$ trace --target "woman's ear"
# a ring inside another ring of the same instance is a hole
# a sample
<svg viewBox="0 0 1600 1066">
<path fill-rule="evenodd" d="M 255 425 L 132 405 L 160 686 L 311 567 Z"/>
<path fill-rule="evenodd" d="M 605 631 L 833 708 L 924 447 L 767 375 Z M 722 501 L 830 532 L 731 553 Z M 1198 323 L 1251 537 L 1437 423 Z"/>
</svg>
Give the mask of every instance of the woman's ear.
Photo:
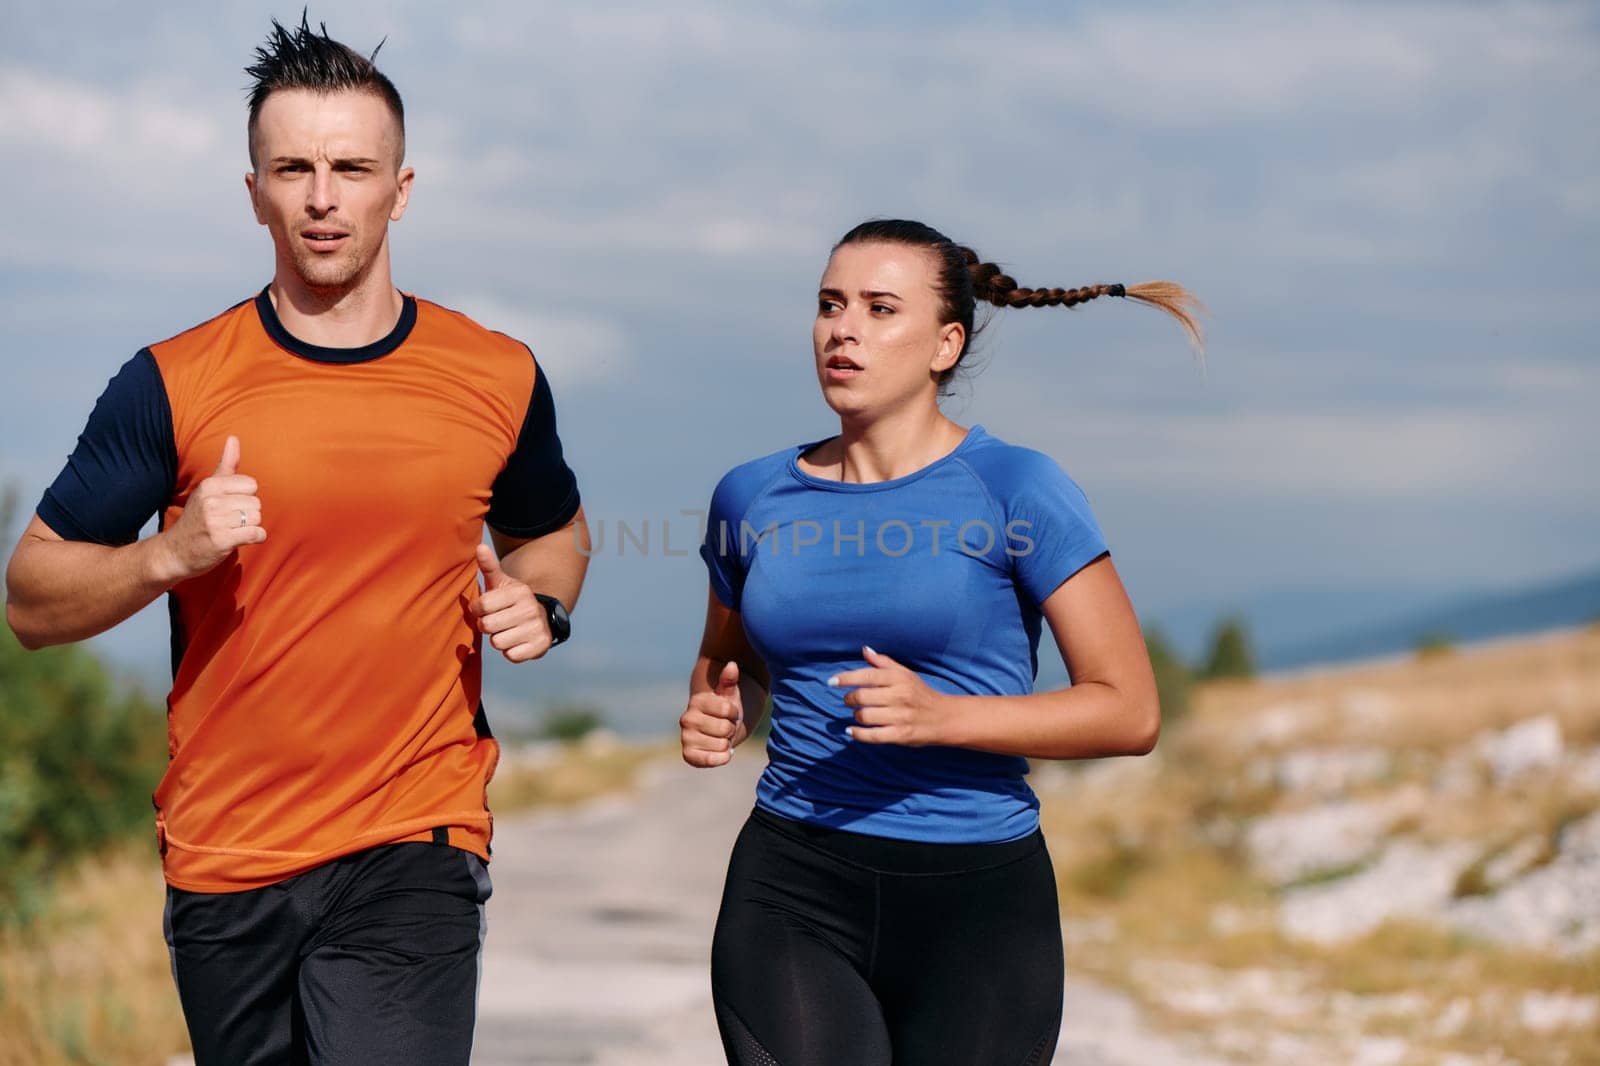
<svg viewBox="0 0 1600 1066">
<path fill-rule="evenodd" d="M 948 323 L 940 331 L 939 344 L 934 357 L 930 363 L 930 370 L 937 373 L 942 373 L 953 368 L 960 359 L 966 338 L 965 329 L 960 323 Z"/>
</svg>

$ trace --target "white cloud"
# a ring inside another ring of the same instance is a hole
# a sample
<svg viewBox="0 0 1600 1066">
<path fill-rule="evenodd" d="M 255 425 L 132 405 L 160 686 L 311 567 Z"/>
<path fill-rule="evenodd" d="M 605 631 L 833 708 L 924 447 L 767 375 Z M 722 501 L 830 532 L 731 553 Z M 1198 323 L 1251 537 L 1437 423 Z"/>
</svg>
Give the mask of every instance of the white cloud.
<svg viewBox="0 0 1600 1066">
<path fill-rule="evenodd" d="M 1583 474 L 1572 461 L 1573 435 L 1582 432 L 1584 419 L 1531 420 L 1516 410 L 1333 412 L 1258 409 L 1220 414 L 1144 413 L 1082 414 L 1052 422 L 1033 412 L 1017 418 L 1032 431 L 1030 442 L 1059 457 L 1075 457 L 1086 466 L 1081 476 L 1098 484 L 1152 492 L 1195 491 L 1235 500 L 1257 497 L 1302 501 L 1340 499 L 1376 506 L 1387 500 L 1456 500 L 1479 493 L 1502 502 L 1537 500 L 1551 493 L 1582 490 Z"/>
<path fill-rule="evenodd" d="M 586 314 L 545 309 L 535 306 L 519 306 L 484 293 L 467 293 L 440 302 L 461 311 L 485 327 L 511 335 L 529 346 L 557 389 L 624 380 L 635 367 L 624 331 L 614 322 Z"/>
<path fill-rule="evenodd" d="M 0 64 L 0 145 L 11 164 L 0 170 L 0 199 L 13 209 L 0 233 L 0 265 L 32 270 L 68 269 L 115 277 L 212 276 L 229 269 L 231 249 L 218 246 L 253 228 L 245 207 L 242 120 L 235 145 L 224 141 L 221 113 L 192 105 L 176 84 L 152 80 L 120 85 L 100 85 L 49 74 L 10 62 Z"/>
<path fill-rule="evenodd" d="M 412 149 L 420 175 L 413 228 L 445 227 L 504 255 L 527 245 L 614 258 L 635 249 L 746 261 L 813 251 L 860 213 L 916 211 L 953 224 L 971 217 L 979 239 L 1040 243 L 1069 237 L 1077 245 L 1156 244 L 1190 260 L 1228 247 L 1264 261 L 1452 263 L 1477 231 L 1451 223 L 1510 186 L 1592 224 L 1600 147 L 1569 132 L 1600 124 L 1600 105 L 1586 93 L 1600 48 L 1577 6 L 1385 4 L 1381 12 L 1328 2 L 1288 6 L 1237 3 L 1110 9 L 1025 21 L 915 19 L 852 28 L 839 11 L 698 2 L 671 6 L 500 5 L 404 20 L 388 51 L 399 62 L 427 44 L 429 58 L 408 75 Z M 13 66 L 0 71 L 0 142 L 43 146 L 88 164 L 128 212 L 236 182 L 242 138 L 222 136 L 239 108 L 227 92 L 186 93 L 154 81 L 97 87 Z M 73 253 L 15 235 L 31 256 L 105 258 L 106 249 L 80 244 Z"/>
<path fill-rule="evenodd" d="M 1281 5 L 1235 2 L 1197 5 L 1100 9 L 1080 20 L 1064 20 L 1060 28 L 1031 27 L 1025 35 L 1012 28 L 956 38 L 951 49 L 1010 72 L 1018 84 L 1043 84 L 1097 112 L 1166 128 L 1199 128 L 1275 119 L 1299 121 L 1338 113 L 1368 115 L 1378 122 L 1406 116 L 1455 91 L 1510 88 L 1516 78 L 1557 79 L 1576 86 L 1589 78 L 1595 52 L 1586 11 L 1579 5 L 1386 3 L 1379 7 L 1330 2 Z"/>
<path fill-rule="evenodd" d="M 9 144 L 21 147 L 45 146 L 77 152 L 99 149 L 114 129 L 115 103 L 110 94 L 90 86 L 46 78 L 25 70 L 0 68 L 0 138 Z"/>
<path fill-rule="evenodd" d="M 0 142 L 20 149 L 52 151 L 126 165 L 156 161 L 188 161 L 214 151 L 222 139 L 217 117 L 174 99 L 170 91 L 143 84 L 122 90 L 57 77 L 12 64 L 0 66 Z"/>
<path fill-rule="evenodd" d="M 1600 368 L 1591 357 L 1583 360 L 1523 362 L 1502 366 L 1498 376 L 1510 395 L 1529 401 L 1567 406 L 1592 412 L 1592 406 L 1600 397 Z M 1590 430 L 1595 437 L 1600 438 L 1600 430 Z"/>
<path fill-rule="evenodd" d="M 1497 188 L 1514 181 L 1539 178 L 1530 168 L 1530 156 L 1502 137 L 1485 133 L 1446 145 L 1436 144 L 1401 150 L 1390 156 L 1358 162 L 1330 176 L 1309 178 L 1305 191 L 1308 196 L 1328 195 L 1342 202 L 1345 209 L 1361 206 L 1379 209 L 1390 217 L 1415 217 L 1459 210 L 1462 204 L 1480 204 Z"/>
</svg>

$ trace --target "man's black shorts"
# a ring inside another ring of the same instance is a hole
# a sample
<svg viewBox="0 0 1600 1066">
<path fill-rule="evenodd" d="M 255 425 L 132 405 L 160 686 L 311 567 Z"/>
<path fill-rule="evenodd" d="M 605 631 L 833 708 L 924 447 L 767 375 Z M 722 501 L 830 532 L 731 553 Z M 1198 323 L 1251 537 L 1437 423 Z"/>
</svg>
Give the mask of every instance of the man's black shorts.
<svg viewBox="0 0 1600 1066">
<path fill-rule="evenodd" d="M 352 854 L 282 882 L 240 893 L 196 893 L 169 887 L 165 926 L 174 973 L 198 1066 L 350 1066 L 373 1063 L 466 1066 L 470 1055 L 484 926 L 483 905 L 492 891 L 485 863 L 475 855 L 443 844 L 401 843 Z"/>
</svg>

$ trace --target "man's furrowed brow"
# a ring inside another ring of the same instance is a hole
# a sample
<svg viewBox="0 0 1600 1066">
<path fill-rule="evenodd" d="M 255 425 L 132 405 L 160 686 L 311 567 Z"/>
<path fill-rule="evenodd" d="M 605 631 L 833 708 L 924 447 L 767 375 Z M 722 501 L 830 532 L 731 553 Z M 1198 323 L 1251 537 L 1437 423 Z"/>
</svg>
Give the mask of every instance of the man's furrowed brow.
<svg viewBox="0 0 1600 1066">
<path fill-rule="evenodd" d="M 366 166 L 371 167 L 380 164 L 382 160 L 372 157 L 336 157 L 331 160 L 333 166 Z M 269 165 L 312 165 L 313 161 L 310 157 L 294 155 L 278 155 L 270 158 Z"/>
</svg>

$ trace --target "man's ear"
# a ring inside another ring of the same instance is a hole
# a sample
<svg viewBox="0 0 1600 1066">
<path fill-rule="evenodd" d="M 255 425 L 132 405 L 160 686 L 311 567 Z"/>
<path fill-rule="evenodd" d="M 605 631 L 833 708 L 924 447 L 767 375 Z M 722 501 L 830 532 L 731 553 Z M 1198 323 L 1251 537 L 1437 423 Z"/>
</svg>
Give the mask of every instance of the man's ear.
<svg viewBox="0 0 1600 1066">
<path fill-rule="evenodd" d="M 244 180 L 253 213 L 259 225 L 266 225 L 266 220 L 263 216 L 258 200 L 256 178 L 254 171 L 248 171 L 244 176 Z"/>
<path fill-rule="evenodd" d="M 397 176 L 397 196 L 389 217 L 391 221 L 397 222 L 403 217 L 409 202 L 409 196 L 414 178 L 414 169 L 410 167 L 402 167 Z"/>
</svg>

